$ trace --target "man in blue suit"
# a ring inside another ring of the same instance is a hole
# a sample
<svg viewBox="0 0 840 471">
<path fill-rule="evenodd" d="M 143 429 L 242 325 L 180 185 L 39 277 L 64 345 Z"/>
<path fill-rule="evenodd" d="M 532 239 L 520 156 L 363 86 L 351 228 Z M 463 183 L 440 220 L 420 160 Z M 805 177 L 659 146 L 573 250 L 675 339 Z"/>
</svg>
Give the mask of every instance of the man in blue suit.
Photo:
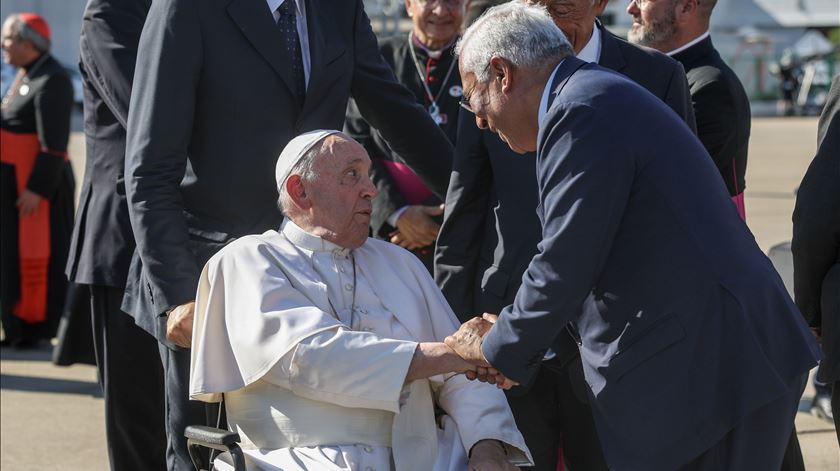
<svg viewBox="0 0 840 471">
<path fill-rule="evenodd" d="M 513 303 L 497 317 L 489 315 L 469 321 L 446 342 L 465 358 L 484 367 L 479 378 L 506 388 L 529 383 L 567 325 L 577 338 L 597 429 L 609 466 L 619 470 L 779 469 L 807 375 L 819 357 L 816 344 L 773 268 L 738 215 L 705 149 L 681 119 L 657 98 L 624 77 L 573 57 L 570 45 L 543 8 L 514 2 L 492 9 L 467 31 L 457 49 L 466 106 L 476 114 L 477 126 L 493 130 L 516 152 L 536 151 L 542 240 Z"/>
</svg>

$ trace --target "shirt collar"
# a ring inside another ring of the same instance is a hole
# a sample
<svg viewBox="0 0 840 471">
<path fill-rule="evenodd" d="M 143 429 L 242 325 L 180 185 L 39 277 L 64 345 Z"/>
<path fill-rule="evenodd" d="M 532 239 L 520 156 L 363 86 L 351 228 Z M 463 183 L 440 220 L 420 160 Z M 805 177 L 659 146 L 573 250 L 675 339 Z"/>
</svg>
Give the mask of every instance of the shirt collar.
<svg viewBox="0 0 840 471">
<path fill-rule="evenodd" d="M 710 36 L 710 32 L 706 30 L 706 32 L 689 42 L 678 48 L 666 53 L 668 56 L 672 56 L 689 48 L 702 41 Z"/>
<path fill-rule="evenodd" d="M 266 0 L 269 10 L 273 13 L 287 0 Z M 299 4 L 298 4 L 297 0 L 288 0 L 290 1 L 294 1 L 297 10 L 299 15 L 301 13 Z"/>
<path fill-rule="evenodd" d="M 549 77 L 545 86 L 540 102 L 538 113 L 538 125 L 541 127 L 544 119 L 547 113 L 549 104 L 549 99 L 552 91 L 551 88 L 556 74 L 565 59 L 562 59 L 557 65 Z"/>
<path fill-rule="evenodd" d="M 331 252 L 345 256 L 350 253 L 350 249 L 344 248 L 307 232 L 288 218 L 286 218 L 281 225 L 280 231 L 291 243 L 300 248 L 313 252 Z"/>
<path fill-rule="evenodd" d="M 577 56 L 580 59 L 586 62 L 594 63 L 598 63 L 601 51 L 601 33 L 596 22 L 594 26 L 592 34 L 589 40 L 585 46 Z"/>
</svg>

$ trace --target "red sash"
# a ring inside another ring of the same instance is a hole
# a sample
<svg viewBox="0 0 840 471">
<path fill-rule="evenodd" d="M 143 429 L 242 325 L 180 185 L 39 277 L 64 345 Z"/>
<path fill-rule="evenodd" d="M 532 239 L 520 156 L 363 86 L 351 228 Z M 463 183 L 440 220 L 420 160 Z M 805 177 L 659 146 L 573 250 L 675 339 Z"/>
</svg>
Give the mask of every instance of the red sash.
<svg viewBox="0 0 840 471">
<path fill-rule="evenodd" d="M 407 166 L 401 163 L 390 161 L 382 160 L 394 181 L 395 185 L 402 195 L 411 205 L 417 205 L 422 203 L 433 194 L 425 185 L 419 177 Z"/>
<path fill-rule="evenodd" d="M 20 271 L 20 298 L 13 308 L 13 314 L 29 324 L 46 321 L 48 267 L 50 254 L 50 219 L 49 200 L 43 198 L 34 214 L 19 218 L 18 224 Z M 21 194 L 25 188 L 34 166 L 36 157 L 40 151 L 40 145 L 37 133 L 21 134 L 0 130 L 0 161 L 13 165 L 15 169 L 17 194 Z"/>
</svg>

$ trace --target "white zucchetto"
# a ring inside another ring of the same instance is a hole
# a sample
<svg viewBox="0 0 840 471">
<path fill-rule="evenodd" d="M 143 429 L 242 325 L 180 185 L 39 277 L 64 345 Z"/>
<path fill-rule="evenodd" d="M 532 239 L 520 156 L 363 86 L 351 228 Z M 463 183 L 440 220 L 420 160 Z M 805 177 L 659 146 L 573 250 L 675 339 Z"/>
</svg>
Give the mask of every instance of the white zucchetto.
<svg viewBox="0 0 840 471">
<path fill-rule="evenodd" d="M 336 130 L 313 130 L 300 135 L 292 139 L 286 146 L 278 158 L 275 172 L 278 191 L 279 192 L 294 167 L 308 151 L 326 137 L 336 134 L 344 134 Z"/>
</svg>

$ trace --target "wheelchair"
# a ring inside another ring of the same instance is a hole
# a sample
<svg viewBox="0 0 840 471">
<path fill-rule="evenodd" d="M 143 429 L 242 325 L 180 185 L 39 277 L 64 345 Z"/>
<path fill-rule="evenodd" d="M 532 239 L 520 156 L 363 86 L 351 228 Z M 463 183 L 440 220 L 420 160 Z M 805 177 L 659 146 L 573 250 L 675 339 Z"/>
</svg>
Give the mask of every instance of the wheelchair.
<svg viewBox="0 0 840 471">
<path fill-rule="evenodd" d="M 187 426 L 184 434 L 187 439 L 188 451 L 193 464 L 197 471 L 209 471 L 213 469 L 213 460 L 217 452 L 228 452 L 231 456 L 235 471 L 246 471 L 245 459 L 242 450 L 238 444 L 240 438 L 237 433 L 218 428 L 206 426 Z M 207 455 L 201 452 L 203 448 L 211 450 L 209 461 L 205 461 Z"/>
</svg>

